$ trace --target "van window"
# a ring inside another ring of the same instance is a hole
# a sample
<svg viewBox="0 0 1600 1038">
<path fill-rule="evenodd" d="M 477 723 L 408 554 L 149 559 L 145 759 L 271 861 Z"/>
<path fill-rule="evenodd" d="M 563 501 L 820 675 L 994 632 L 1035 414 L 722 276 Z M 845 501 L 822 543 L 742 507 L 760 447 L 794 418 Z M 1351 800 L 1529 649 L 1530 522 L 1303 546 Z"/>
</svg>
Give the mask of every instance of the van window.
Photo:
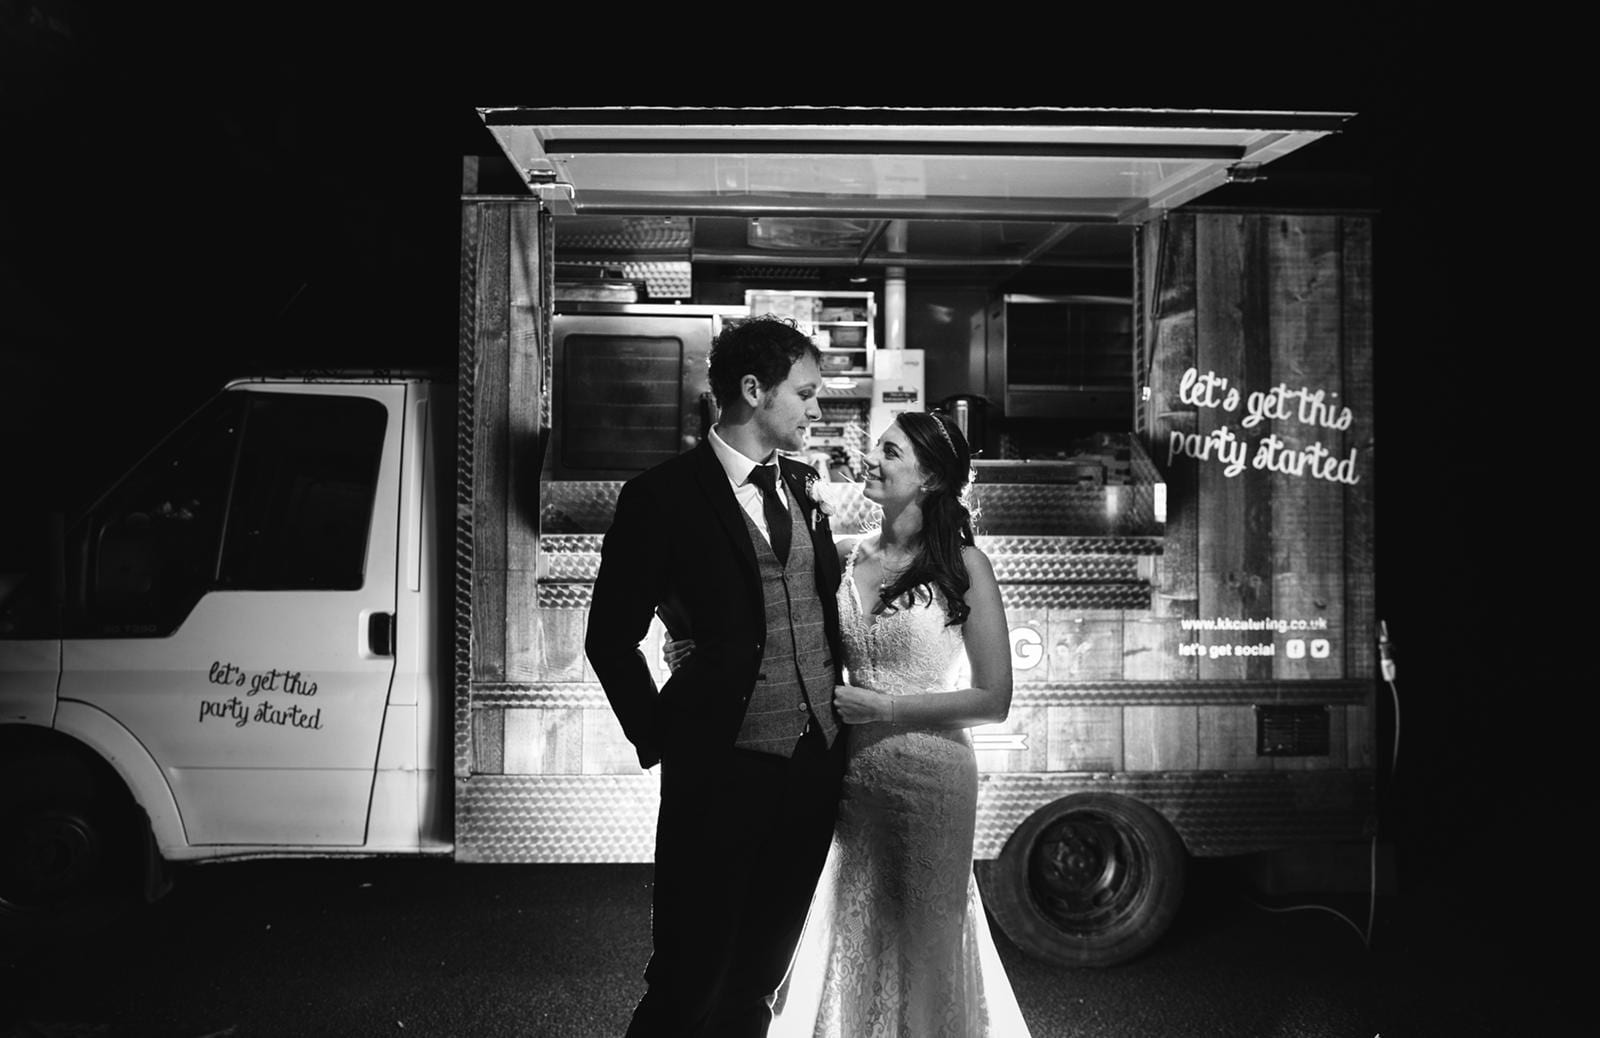
<svg viewBox="0 0 1600 1038">
<path fill-rule="evenodd" d="M 360 589 L 364 579 L 366 550 L 387 415 L 381 402 L 362 397 L 236 392 L 224 394 L 154 451 L 94 509 L 88 520 L 84 618 L 92 634 L 160 636 L 174 632 L 208 590 Z"/>
<path fill-rule="evenodd" d="M 87 533 L 86 618 L 92 631 L 103 634 L 164 634 L 173 631 L 213 582 L 231 471 L 243 421 L 244 401 L 241 394 L 224 394 L 147 456 L 90 514 Z"/>
<path fill-rule="evenodd" d="M 252 398 L 229 517 L 217 586 L 232 589 L 359 589 L 363 582 L 367 544 L 387 414 L 381 402 L 365 398 L 257 393 Z"/>
</svg>

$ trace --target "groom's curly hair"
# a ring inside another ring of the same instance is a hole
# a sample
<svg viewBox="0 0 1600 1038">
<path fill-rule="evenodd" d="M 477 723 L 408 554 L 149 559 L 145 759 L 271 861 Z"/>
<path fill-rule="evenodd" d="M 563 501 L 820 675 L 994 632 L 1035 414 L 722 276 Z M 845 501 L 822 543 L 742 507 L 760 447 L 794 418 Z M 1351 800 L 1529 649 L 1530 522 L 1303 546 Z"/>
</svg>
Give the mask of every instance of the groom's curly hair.
<svg viewBox="0 0 1600 1038">
<path fill-rule="evenodd" d="M 803 356 L 810 355 L 820 366 L 820 352 L 810 338 L 800 331 L 792 319 L 767 314 L 730 325 L 714 340 L 708 361 L 708 381 L 719 408 L 724 409 L 740 397 L 740 382 L 745 375 L 752 373 L 765 391 L 787 378 L 792 365 Z"/>
</svg>

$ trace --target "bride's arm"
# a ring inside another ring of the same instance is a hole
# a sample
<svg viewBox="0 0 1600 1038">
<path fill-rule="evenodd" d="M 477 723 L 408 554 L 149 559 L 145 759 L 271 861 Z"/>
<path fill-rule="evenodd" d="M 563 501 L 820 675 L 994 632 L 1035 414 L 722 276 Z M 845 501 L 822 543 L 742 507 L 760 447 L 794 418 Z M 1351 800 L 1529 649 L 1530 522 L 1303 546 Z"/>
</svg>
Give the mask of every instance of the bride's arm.
<svg viewBox="0 0 1600 1038">
<path fill-rule="evenodd" d="M 1008 630 L 999 588 L 990 561 L 982 551 L 972 546 L 962 552 L 971 583 L 965 598 L 970 611 L 963 627 L 973 686 L 956 691 L 893 696 L 843 685 L 836 689 L 835 700 L 846 722 L 885 721 L 906 726 L 962 728 L 1002 721 L 1007 717 L 1013 688 Z"/>
</svg>

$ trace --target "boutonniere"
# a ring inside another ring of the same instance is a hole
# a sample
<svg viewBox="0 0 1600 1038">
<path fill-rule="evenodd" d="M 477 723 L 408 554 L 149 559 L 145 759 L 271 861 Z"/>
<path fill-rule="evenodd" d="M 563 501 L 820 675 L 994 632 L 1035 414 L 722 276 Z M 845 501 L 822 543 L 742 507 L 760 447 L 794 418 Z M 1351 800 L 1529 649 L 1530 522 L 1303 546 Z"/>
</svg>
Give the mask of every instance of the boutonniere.
<svg viewBox="0 0 1600 1038">
<path fill-rule="evenodd" d="M 819 513 L 824 519 L 835 511 L 832 503 L 822 496 L 817 488 L 819 477 L 814 474 L 808 474 L 803 487 L 805 495 L 811 502 L 813 507 L 809 510 L 808 517 L 811 529 L 815 532 Z"/>
</svg>

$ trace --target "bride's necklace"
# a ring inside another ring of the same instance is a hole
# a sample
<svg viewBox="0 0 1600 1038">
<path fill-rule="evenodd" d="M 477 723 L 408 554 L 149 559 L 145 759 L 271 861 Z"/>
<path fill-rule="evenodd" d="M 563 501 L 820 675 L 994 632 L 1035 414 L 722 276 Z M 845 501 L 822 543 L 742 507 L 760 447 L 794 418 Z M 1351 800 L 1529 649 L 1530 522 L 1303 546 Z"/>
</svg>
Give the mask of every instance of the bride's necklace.
<svg viewBox="0 0 1600 1038">
<path fill-rule="evenodd" d="M 880 550 L 878 558 L 880 573 L 879 590 L 880 594 L 885 591 L 908 570 L 914 560 L 914 556 L 906 553 L 896 564 L 892 565 L 889 555 L 886 551 Z"/>
</svg>

